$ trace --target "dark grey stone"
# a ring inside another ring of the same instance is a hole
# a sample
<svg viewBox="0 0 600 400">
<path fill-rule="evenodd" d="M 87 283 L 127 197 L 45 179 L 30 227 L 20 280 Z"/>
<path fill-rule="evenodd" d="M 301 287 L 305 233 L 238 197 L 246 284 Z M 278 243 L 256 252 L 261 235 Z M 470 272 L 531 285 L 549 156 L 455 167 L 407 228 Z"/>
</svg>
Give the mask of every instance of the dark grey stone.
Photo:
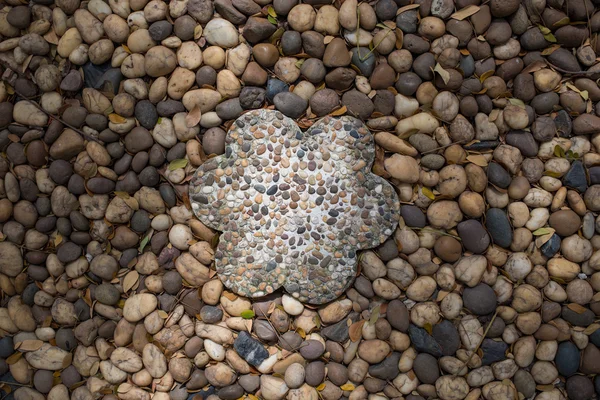
<svg viewBox="0 0 600 400">
<path fill-rule="evenodd" d="M 269 357 L 269 353 L 263 346 L 261 343 L 254 339 L 246 331 L 241 331 L 238 336 L 234 342 L 234 348 L 237 353 L 242 357 L 250 364 L 254 366 L 259 366 L 265 359 Z"/>
</svg>

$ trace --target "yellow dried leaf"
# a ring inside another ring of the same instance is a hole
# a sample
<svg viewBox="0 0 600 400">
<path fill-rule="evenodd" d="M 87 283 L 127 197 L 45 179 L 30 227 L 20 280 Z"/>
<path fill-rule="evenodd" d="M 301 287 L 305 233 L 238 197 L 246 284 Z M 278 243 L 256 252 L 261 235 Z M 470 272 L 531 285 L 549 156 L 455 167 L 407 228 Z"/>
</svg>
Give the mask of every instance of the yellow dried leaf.
<svg viewBox="0 0 600 400">
<path fill-rule="evenodd" d="M 273 7 L 271 6 L 269 6 L 267 10 L 268 15 L 274 18 L 277 18 L 277 14 Z"/>
<path fill-rule="evenodd" d="M 62 235 L 58 232 L 57 231 L 54 241 L 54 246 L 57 247 L 61 242 L 62 244 L 63 239 Z"/>
<path fill-rule="evenodd" d="M 431 336 L 432 331 L 432 327 L 431 323 L 425 323 L 424 328 Z"/>
<path fill-rule="evenodd" d="M 9 365 L 12 365 L 19 361 L 19 360 L 22 356 L 24 354 L 20 352 L 16 352 L 14 353 L 6 359 L 6 363 Z"/>
<path fill-rule="evenodd" d="M 203 29 L 201 25 L 199 23 L 194 29 L 194 39 L 197 40 L 201 38 L 203 31 Z"/>
<path fill-rule="evenodd" d="M 139 274 L 136 270 L 131 270 L 125 277 L 123 281 L 123 290 L 125 293 L 132 289 L 137 282 L 139 278 Z"/>
<path fill-rule="evenodd" d="M 235 301 L 238 297 L 238 296 L 231 292 L 225 291 L 222 294 L 222 296 L 226 297 L 227 299 L 231 301 Z"/>
<path fill-rule="evenodd" d="M 551 33 L 551 30 L 548 28 L 542 25 L 539 25 L 538 23 L 538 27 L 542 34 L 545 35 Z"/>
<path fill-rule="evenodd" d="M 320 391 L 324 390 L 326 386 L 325 383 L 321 383 L 316 389 L 319 391 Z"/>
<path fill-rule="evenodd" d="M 569 17 L 565 17 L 561 19 L 553 24 L 551 25 L 554 27 L 561 27 L 569 24 L 570 23 L 570 19 Z"/>
<path fill-rule="evenodd" d="M 127 121 L 126 118 L 114 113 L 110 113 L 108 117 L 110 121 L 111 122 L 117 124 L 125 123 Z"/>
<path fill-rule="evenodd" d="M 297 328 L 296 330 L 296 334 L 297 332 L 299 336 L 300 335 L 303 339 L 307 336 L 306 335 L 305 331 L 301 328 Z"/>
<path fill-rule="evenodd" d="M 494 70 L 490 70 L 485 72 L 480 76 L 479 80 L 483 83 L 487 78 L 488 78 L 492 76 L 495 72 Z"/>
<path fill-rule="evenodd" d="M 158 316 L 163 319 L 167 319 L 168 317 L 168 313 L 163 310 L 158 310 Z"/>
<path fill-rule="evenodd" d="M 335 37 L 330 35 L 324 37 L 324 44 L 326 45 L 330 43 Z"/>
<path fill-rule="evenodd" d="M 589 94 L 587 90 L 581 90 L 583 91 L 579 91 L 581 92 L 579 93 L 582 98 L 587 101 L 589 97 Z"/>
<path fill-rule="evenodd" d="M 131 54 L 131 49 L 130 51 L 129 47 L 124 44 L 122 44 L 123 49 L 128 53 Z"/>
<path fill-rule="evenodd" d="M 339 387 L 344 391 L 353 391 L 355 388 L 355 386 L 351 383 L 347 383 Z"/>
<path fill-rule="evenodd" d="M 422 194 L 431 200 L 435 200 L 435 195 L 430 189 L 426 187 L 422 187 L 421 190 Z"/>
<path fill-rule="evenodd" d="M 461 21 L 473 15 L 479 11 L 481 7 L 474 5 L 470 5 L 454 13 L 450 16 L 453 19 Z"/>
<path fill-rule="evenodd" d="M 481 167 L 486 167 L 488 164 L 487 159 L 482 155 L 469 155 L 466 160 L 472 163 Z"/>
<path fill-rule="evenodd" d="M 596 323 L 589 325 L 583 332 L 584 334 L 589 335 L 590 335 L 600 328 L 600 324 Z"/>
<path fill-rule="evenodd" d="M 332 116 L 340 116 L 344 115 L 347 111 L 347 107 L 345 106 L 343 106 L 332 112 L 331 113 Z"/>
</svg>

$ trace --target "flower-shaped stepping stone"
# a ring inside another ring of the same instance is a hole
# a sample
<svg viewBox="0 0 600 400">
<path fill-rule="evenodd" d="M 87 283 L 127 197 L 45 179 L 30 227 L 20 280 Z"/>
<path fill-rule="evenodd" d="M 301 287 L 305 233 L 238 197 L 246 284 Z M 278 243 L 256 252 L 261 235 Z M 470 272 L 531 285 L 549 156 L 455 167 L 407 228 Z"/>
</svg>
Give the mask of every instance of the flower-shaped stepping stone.
<svg viewBox="0 0 600 400">
<path fill-rule="evenodd" d="M 395 190 L 386 180 L 371 173 L 374 151 L 372 135 L 360 120 L 351 117 L 325 118 L 318 121 L 304 134 L 294 121 L 277 111 L 257 110 L 243 115 L 235 121 L 227 135 L 225 154 L 208 160 L 198 168 L 190 184 L 190 200 L 196 216 L 206 225 L 222 232 L 215 255 L 216 269 L 225 286 L 240 296 L 260 297 L 271 293 L 283 286 L 291 295 L 303 302 L 319 304 L 334 300 L 348 288 L 356 275 L 358 260 L 357 250 L 374 247 L 385 241 L 393 232 L 399 219 L 399 201 Z"/>
</svg>

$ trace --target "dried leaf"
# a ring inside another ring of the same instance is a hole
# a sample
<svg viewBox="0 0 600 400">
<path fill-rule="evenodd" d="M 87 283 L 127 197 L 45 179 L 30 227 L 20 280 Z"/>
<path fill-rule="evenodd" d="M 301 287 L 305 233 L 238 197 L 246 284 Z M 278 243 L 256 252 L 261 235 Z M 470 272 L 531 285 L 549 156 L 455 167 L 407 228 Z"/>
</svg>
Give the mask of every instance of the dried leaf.
<svg viewBox="0 0 600 400">
<path fill-rule="evenodd" d="M 126 118 L 114 113 L 112 113 L 108 115 L 108 120 L 109 118 L 110 122 L 117 124 L 125 123 L 127 121 Z"/>
<path fill-rule="evenodd" d="M 18 347 L 18 350 L 23 351 L 35 351 L 41 348 L 44 342 L 40 340 L 24 340 L 23 342 L 17 343 Z M 15 348 L 17 348 L 16 345 Z"/>
<path fill-rule="evenodd" d="M 158 310 L 158 316 L 163 319 L 167 319 L 168 317 L 168 313 L 163 310 Z"/>
<path fill-rule="evenodd" d="M 551 33 L 547 33 L 549 34 L 544 34 L 544 39 L 545 37 L 546 41 L 553 43 L 556 43 L 557 41 L 556 37 Z"/>
<path fill-rule="evenodd" d="M 600 328 L 600 324 L 596 323 L 589 325 L 583 332 L 584 334 L 589 335 L 590 335 Z"/>
<path fill-rule="evenodd" d="M 545 171 L 543 174 L 543 175 L 548 176 L 550 176 L 554 178 L 561 178 L 562 175 L 558 172 L 552 171 Z"/>
<path fill-rule="evenodd" d="M 194 40 L 198 40 L 202 36 L 203 30 L 202 26 L 199 23 L 194 29 Z"/>
<path fill-rule="evenodd" d="M 150 239 L 150 235 L 148 233 L 142 240 L 140 244 L 139 252 L 142 253 L 144 249 L 148 243 Z"/>
<path fill-rule="evenodd" d="M 131 54 L 132 53 L 128 46 L 127 46 L 124 44 L 122 44 L 122 48 L 129 54 Z"/>
<path fill-rule="evenodd" d="M 474 154 L 476 155 L 470 155 L 465 159 L 470 162 L 481 167 L 486 167 L 488 164 L 487 159 L 482 155 Z"/>
<path fill-rule="evenodd" d="M 297 328 L 296 331 L 297 334 L 303 338 L 301 339 L 305 339 L 306 338 L 306 334 L 304 330 L 301 328 Z"/>
<path fill-rule="evenodd" d="M 330 35 L 328 35 L 324 37 L 324 44 L 326 45 L 330 43 L 335 37 Z"/>
<path fill-rule="evenodd" d="M 344 391 L 353 391 L 355 388 L 355 386 L 351 383 L 347 383 L 339 387 Z"/>
<path fill-rule="evenodd" d="M 122 199 L 126 199 L 130 198 L 130 196 L 127 192 L 121 191 L 115 191 L 114 193 L 116 197 L 118 197 Z"/>
<path fill-rule="evenodd" d="M 117 393 L 119 393 L 123 394 L 129 392 L 133 387 L 134 386 L 128 383 L 123 383 L 119 385 L 117 389 Z"/>
<path fill-rule="evenodd" d="M 270 23 L 274 25 L 277 25 L 278 22 L 276 18 L 275 18 L 270 15 L 268 15 L 267 18 Z"/>
<path fill-rule="evenodd" d="M 551 33 L 551 30 L 548 28 L 542 25 L 538 24 L 538 27 L 542 34 L 545 35 Z"/>
<path fill-rule="evenodd" d="M 238 297 L 238 296 L 231 292 L 225 291 L 222 294 L 222 296 L 226 297 L 227 299 L 231 301 L 235 301 Z"/>
<path fill-rule="evenodd" d="M 507 100 L 511 103 L 510 104 L 518 106 L 524 108 L 526 107 L 525 103 L 521 100 L 516 98 L 510 98 Z"/>
<path fill-rule="evenodd" d="M 240 313 L 240 316 L 245 319 L 250 319 L 254 318 L 255 314 L 253 310 L 245 310 Z"/>
<path fill-rule="evenodd" d="M 540 236 L 544 235 L 553 234 L 554 233 L 554 229 L 550 228 L 540 228 L 536 230 L 533 233 L 534 236 Z"/>
<path fill-rule="evenodd" d="M 432 333 L 432 327 L 431 323 L 425 323 L 424 328 L 428 333 L 429 334 L 431 335 Z"/>
<path fill-rule="evenodd" d="M 406 11 L 418 8 L 419 6 L 420 8 L 420 4 L 409 4 L 411 5 L 404 6 L 398 9 L 396 13 L 396 16 Z"/>
<path fill-rule="evenodd" d="M 136 270 L 131 270 L 125 277 L 123 281 L 123 290 L 125 293 L 132 289 L 136 283 L 137 283 L 139 278 L 139 274 Z"/>
<path fill-rule="evenodd" d="M 182 168 L 185 168 L 188 163 L 188 160 L 186 159 L 176 159 L 170 162 L 168 169 L 171 171 Z"/>
<path fill-rule="evenodd" d="M 450 75 L 438 62 L 433 70 L 433 72 L 437 72 L 440 76 L 445 84 L 447 84 L 450 78 Z"/>
<path fill-rule="evenodd" d="M 546 56 L 550 55 L 560 47 L 559 45 L 553 45 L 545 49 L 541 52 L 541 55 Z"/>
<path fill-rule="evenodd" d="M 318 387 L 317 385 L 317 391 L 321 391 L 325 389 L 326 385 L 325 383 L 321 383 Z"/>
<path fill-rule="evenodd" d="M 565 151 L 560 145 L 556 145 L 554 148 L 553 153 L 556 157 L 564 158 L 565 156 Z"/>
<path fill-rule="evenodd" d="M 378 305 L 371 311 L 371 315 L 369 320 L 369 324 L 371 325 L 375 325 L 375 324 L 379 318 L 380 314 L 380 306 Z"/>
<path fill-rule="evenodd" d="M 540 248 L 551 239 L 554 234 L 555 233 L 550 233 L 552 234 L 541 235 L 543 236 L 538 236 L 535 241 L 535 244 L 537 248 Z"/>
<path fill-rule="evenodd" d="M 345 106 L 343 106 L 339 108 L 330 113 L 333 116 L 340 116 L 344 115 L 347 111 L 347 107 Z"/>
<path fill-rule="evenodd" d="M 14 353 L 6 359 L 6 363 L 9 365 L 12 365 L 19 361 L 20 359 L 23 355 L 24 354 L 20 352 L 16 352 Z"/>
<path fill-rule="evenodd" d="M 366 321 L 365 320 L 361 320 L 352 324 L 349 328 L 349 336 L 352 342 L 356 342 L 360 340 L 362 336 L 362 328 Z"/>
<path fill-rule="evenodd" d="M 396 28 L 395 30 L 396 40 L 395 45 L 397 50 L 402 49 L 403 45 L 403 32 L 400 28 Z"/>
<path fill-rule="evenodd" d="M 63 236 L 58 232 L 57 231 L 54 241 L 54 246 L 57 247 L 63 240 Z"/>
<path fill-rule="evenodd" d="M 435 195 L 430 189 L 426 187 L 422 187 L 421 190 L 422 194 L 431 200 L 435 200 Z"/>
<path fill-rule="evenodd" d="M 583 90 L 579 92 L 580 96 L 585 100 L 587 101 L 589 97 L 589 94 L 587 90 Z"/>
<path fill-rule="evenodd" d="M 201 119 L 201 111 L 200 107 L 197 105 L 186 115 L 185 119 L 186 125 L 189 129 L 198 125 Z"/>
<path fill-rule="evenodd" d="M 453 13 L 450 17 L 457 20 L 461 21 L 473 15 L 479 11 L 481 7 L 474 5 L 470 5 L 466 7 L 457 12 Z"/>
<path fill-rule="evenodd" d="M 267 11 L 268 15 L 274 18 L 277 18 L 277 14 L 273 7 L 271 6 L 270 5 L 267 9 Z"/>
<path fill-rule="evenodd" d="M 571 303 L 567 305 L 567 307 L 578 314 L 582 314 L 587 311 L 589 310 L 585 307 L 576 303 Z"/>
<path fill-rule="evenodd" d="M 479 77 L 480 82 L 482 82 L 482 84 L 485 80 L 493 75 L 494 75 L 495 71 L 493 70 L 489 70 L 485 72 Z"/>
<path fill-rule="evenodd" d="M 561 27 L 569 24 L 570 23 L 570 19 L 569 17 L 565 17 L 561 19 L 553 24 L 551 25 L 554 27 Z"/>
</svg>

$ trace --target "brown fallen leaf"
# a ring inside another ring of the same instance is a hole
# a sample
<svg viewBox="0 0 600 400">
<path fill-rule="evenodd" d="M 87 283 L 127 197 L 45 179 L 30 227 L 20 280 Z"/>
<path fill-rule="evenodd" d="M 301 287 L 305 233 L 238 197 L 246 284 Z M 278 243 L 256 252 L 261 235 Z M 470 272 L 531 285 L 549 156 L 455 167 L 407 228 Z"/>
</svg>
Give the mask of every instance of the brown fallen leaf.
<svg viewBox="0 0 600 400">
<path fill-rule="evenodd" d="M 361 320 L 352 324 L 349 328 L 349 336 L 352 342 L 356 342 L 360 340 L 362 337 L 362 328 L 366 321 L 365 320 Z"/>
<path fill-rule="evenodd" d="M 470 5 L 454 13 L 450 16 L 453 19 L 461 21 L 473 15 L 479 11 L 480 7 L 476 5 Z"/>
<path fill-rule="evenodd" d="M 200 121 L 201 117 L 201 112 L 200 108 L 197 104 L 185 117 L 186 125 L 189 129 L 190 128 L 197 126 Z"/>
</svg>

